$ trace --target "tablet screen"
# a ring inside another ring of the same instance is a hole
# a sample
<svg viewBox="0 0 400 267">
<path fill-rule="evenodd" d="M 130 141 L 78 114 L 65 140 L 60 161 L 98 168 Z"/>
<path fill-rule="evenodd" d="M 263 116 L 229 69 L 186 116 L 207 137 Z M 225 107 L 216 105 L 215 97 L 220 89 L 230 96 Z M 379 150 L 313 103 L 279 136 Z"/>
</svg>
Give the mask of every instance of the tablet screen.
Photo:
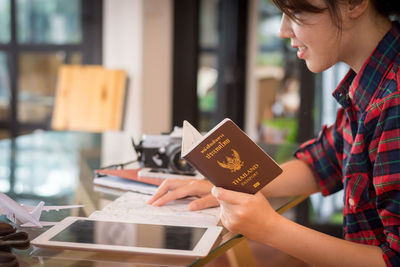
<svg viewBox="0 0 400 267">
<path fill-rule="evenodd" d="M 159 248 L 183 250 L 193 250 L 196 245 L 206 231 L 206 228 L 198 227 L 171 226 L 163 225 L 142 224 L 118 222 L 83 220 L 77 220 L 62 231 L 50 239 L 50 241 L 55 241 L 94 244 L 141 247 L 154 248 Z"/>
</svg>

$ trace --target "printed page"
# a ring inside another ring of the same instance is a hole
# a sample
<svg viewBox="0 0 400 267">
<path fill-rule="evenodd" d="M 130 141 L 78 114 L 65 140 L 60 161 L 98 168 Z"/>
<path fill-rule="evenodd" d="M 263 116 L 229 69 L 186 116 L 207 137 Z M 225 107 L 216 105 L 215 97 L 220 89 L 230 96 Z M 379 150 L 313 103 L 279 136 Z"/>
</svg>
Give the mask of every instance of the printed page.
<svg viewBox="0 0 400 267">
<path fill-rule="evenodd" d="M 154 223 L 180 225 L 207 226 L 217 226 L 219 219 L 220 209 L 219 207 L 196 211 L 190 211 L 188 205 L 193 199 L 181 199 L 173 201 L 161 207 L 155 207 L 147 204 L 146 202 L 152 196 L 132 192 L 128 192 L 105 207 L 100 211 L 96 211 L 88 218 L 125 220 L 140 223 Z"/>
</svg>

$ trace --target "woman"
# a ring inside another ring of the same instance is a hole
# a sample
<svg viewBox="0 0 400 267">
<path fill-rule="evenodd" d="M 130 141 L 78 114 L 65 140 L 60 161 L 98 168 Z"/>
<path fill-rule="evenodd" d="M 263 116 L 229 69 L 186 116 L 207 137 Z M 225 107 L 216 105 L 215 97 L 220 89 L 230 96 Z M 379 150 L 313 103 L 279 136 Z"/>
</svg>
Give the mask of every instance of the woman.
<svg viewBox="0 0 400 267">
<path fill-rule="evenodd" d="M 400 23 L 390 21 L 389 16 L 400 14 L 400 1 L 378 0 L 273 0 L 283 12 L 280 33 L 281 38 L 290 38 L 292 46 L 297 49 L 297 56 L 304 61 L 311 72 L 321 72 L 339 62 L 344 62 L 351 68 L 333 94 L 341 106 L 334 124 L 328 127 L 324 126 L 318 137 L 303 144 L 295 153 L 295 159 L 282 165 L 283 173 L 258 193 L 251 195 L 214 187 L 207 181 L 166 181 L 148 203 L 158 206 L 174 199 L 194 194 L 201 197 L 191 203 L 190 208 L 194 210 L 221 205 L 221 222 L 231 231 L 240 233 L 248 238 L 272 246 L 315 266 L 400 266 L 400 57 Z M 304 227 L 285 218 L 274 211 L 265 197 L 287 196 L 322 192 L 325 196 L 334 193 L 344 189 L 344 239 L 336 238 Z"/>
</svg>

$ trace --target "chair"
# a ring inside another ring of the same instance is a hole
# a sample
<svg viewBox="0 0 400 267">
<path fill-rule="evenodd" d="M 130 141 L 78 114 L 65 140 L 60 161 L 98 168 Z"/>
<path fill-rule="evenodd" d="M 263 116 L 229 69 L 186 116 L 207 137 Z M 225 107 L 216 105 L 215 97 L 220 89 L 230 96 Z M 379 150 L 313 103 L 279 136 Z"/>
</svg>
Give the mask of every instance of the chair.
<svg viewBox="0 0 400 267">
<path fill-rule="evenodd" d="M 113 70 L 107 69 L 101 66 L 91 65 L 63 65 L 59 68 L 52 122 L 52 128 L 55 130 L 70 130 L 100 132 L 108 130 L 120 130 L 122 124 L 126 83 L 126 72 L 122 70 Z"/>
</svg>

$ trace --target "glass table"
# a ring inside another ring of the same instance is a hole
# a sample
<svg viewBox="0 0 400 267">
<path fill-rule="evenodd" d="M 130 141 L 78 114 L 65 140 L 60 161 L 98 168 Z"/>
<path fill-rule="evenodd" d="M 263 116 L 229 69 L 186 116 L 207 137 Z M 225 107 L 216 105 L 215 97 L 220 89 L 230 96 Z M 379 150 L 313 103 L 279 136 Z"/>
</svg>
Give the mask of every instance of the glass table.
<svg viewBox="0 0 400 267">
<path fill-rule="evenodd" d="M 68 216 L 77 216 L 88 217 L 93 211 L 100 210 L 125 192 L 121 191 L 94 186 L 92 181 L 94 168 L 131 161 L 137 157 L 132 146 L 131 137 L 128 133 L 120 132 L 93 133 L 81 132 L 53 132 L 37 131 L 31 134 L 9 139 L 0 140 L 0 190 L 18 202 L 30 205 L 36 205 L 42 199 L 46 205 L 56 205 L 83 204 L 83 208 L 48 212 L 44 212 L 40 219 L 44 221 L 59 221 Z M 114 254 L 66 250 L 45 250 L 32 247 L 27 250 L 16 250 L 20 266 L 53 266 L 57 265 L 66 266 L 74 265 L 85 266 L 91 266 L 111 263 L 116 266 L 151 266 L 158 265 L 189 266 L 202 266 L 242 242 L 245 238 L 239 234 L 224 232 L 220 239 L 207 257 L 199 259 L 193 259 L 162 256 L 154 256 L 123 254 Z M 295 146 L 291 145 L 261 145 L 278 162 L 290 158 Z M 308 196 L 300 196 L 285 200 L 284 205 L 276 208 L 279 213 L 285 212 L 304 200 Z M 48 228 L 20 228 L 28 233 L 32 240 Z M 3 214 L 0 220 L 8 221 Z"/>
</svg>

